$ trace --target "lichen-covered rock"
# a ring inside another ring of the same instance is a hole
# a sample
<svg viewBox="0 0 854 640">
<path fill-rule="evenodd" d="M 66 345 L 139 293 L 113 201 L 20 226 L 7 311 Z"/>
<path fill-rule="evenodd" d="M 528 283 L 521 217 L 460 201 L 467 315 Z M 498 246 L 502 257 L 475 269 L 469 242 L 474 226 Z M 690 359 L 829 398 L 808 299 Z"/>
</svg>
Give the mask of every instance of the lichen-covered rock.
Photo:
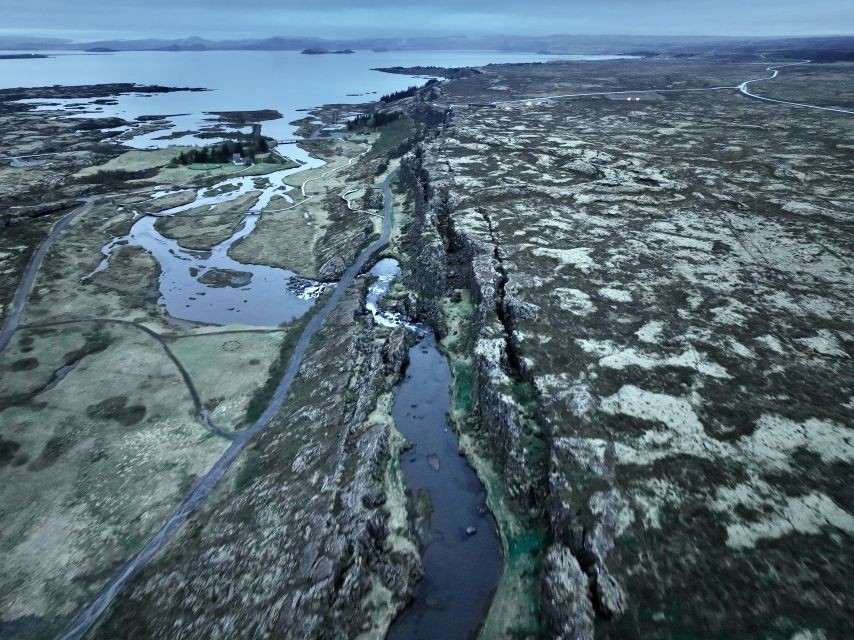
<svg viewBox="0 0 854 640">
<path fill-rule="evenodd" d="M 596 603 L 599 608 L 605 615 L 613 618 L 621 616 L 625 612 L 628 605 L 625 592 L 613 576 L 604 568 L 598 570 L 595 582 L 595 587 Z"/>
<path fill-rule="evenodd" d="M 591 640 L 595 637 L 593 619 L 593 607 L 590 596 L 590 587 L 587 575 L 583 572 L 576 559 L 567 547 L 554 544 L 545 554 L 542 571 L 543 609 L 545 615 L 552 625 L 555 640 Z"/>
<path fill-rule="evenodd" d="M 401 374 L 404 369 L 408 360 L 408 353 L 413 339 L 412 334 L 406 327 L 398 326 L 391 331 L 387 338 L 383 352 L 384 370 L 387 375 Z"/>
<path fill-rule="evenodd" d="M 318 271 L 318 279 L 327 282 L 333 282 L 339 280 L 348 267 L 348 264 L 343 255 L 335 255 L 322 264 Z"/>
</svg>

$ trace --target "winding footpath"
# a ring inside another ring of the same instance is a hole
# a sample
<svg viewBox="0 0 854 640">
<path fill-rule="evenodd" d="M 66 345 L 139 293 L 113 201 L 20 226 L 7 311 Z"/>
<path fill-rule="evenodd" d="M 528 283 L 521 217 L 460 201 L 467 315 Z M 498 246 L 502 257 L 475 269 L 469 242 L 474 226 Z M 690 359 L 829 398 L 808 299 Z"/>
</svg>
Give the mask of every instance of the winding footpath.
<svg viewBox="0 0 854 640">
<path fill-rule="evenodd" d="M 5 350 L 18 327 L 23 309 L 32 290 L 40 267 L 48 251 L 55 240 L 64 229 L 75 219 L 80 215 L 89 211 L 97 201 L 115 197 L 116 193 L 103 195 L 80 198 L 82 205 L 59 219 L 48 235 L 41 243 L 33 254 L 22 276 L 12 302 L 10 311 L 5 324 L 0 332 L 0 354 Z M 130 195 L 144 193 L 151 191 L 151 187 L 128 192 L 123 195 Z"/>
<path fill-rule="evenodd" d="M 11 309 L 6 322 L 0 332 L 0 354 L 7 348 L 16 331 L 20 329 L 30 328 L 30 325 L 19 326 L 24 308 L 35 283 L 39 269 L 54 241 L 69 224 L 80 215 L 89 211 L 96 201 L 112 196 L 91 196 L 83 199 L 83 204 L 61 218 L 54 226 L 32 255 L 20 281 L 11 305 Z M 90 322 L 98 324 L 114 323 L 133 327 L 146 333 L 159 342 L 168 357 L 176 367 L 190 395 L 200 421 L 205 427 L 218 436 L 231 440 L 235 439 L 235 434 L 215 423 L 204 406 L 189 374 L 160 335 L 140 323 L 115 319 L 95 318 L 81 318 L 42 324 L 37 326 L 48 326 Z"/>
<path fill-rule="evenodd" d="M 308 195 L 305 188 L 308 183 L 321 180 L 336 172 L 341 169 L 351 166 L 356 161 L 370 152 L 373 146 L 368 144 L 368 148 L 362 153 L 352 158 L 346 163 L 337 166 L 315 177 L 307 179 L 301 183 L 300 190 L 303 200 L 285 208 L 269 210 L 266 213 L 274 213 L 287 211 L 299 207 L 309 200 L 319 197 L 321 194 Z"/>
<path fill-rule="evenodd" d="M 11 306 L 11 310 L 0 334 L 0 352 L 5 350 L 17 329 L 23 309 L 35 283 L 38 271 L 48 251 L 56 238 L 73 220 L 81 214 L 90 210 L 99 197 L 89 197 L 84 199 L 84 204 L 64 216 L 56 223 L 51 231 L 38 247 L 31 257 L 22 277 Z"/>
<path fill-rule="evenodd" d="M 40 268 L 53 242 L 72 221 L 82 214 L 89 211 L 97 201 L 116 196 L 115 194 L 82 198 L 82 205 L 59 219 L 48 235 L 41 243 L 33 254 L 22 276 L 12 302 L 7 320 L 0 333 L 0 354 L 6 349 L 17 330 L 31 327 L 20 323 L 24 308 L 33 288 Z M 102 318 L 78 318 L 52 323 L 42 323 L 38 325 L 85 323 L 105 324 L 114 323 L 133 327 L 146 333 L 159 342 L 168 357 L 176 367 L 191 397 L 198 418 L 202 425 L 217 436 L 234 441 L 240 433 L 216 423 L 204 406 L 189 374 L 171 350 L 161 335 L 139 323 L 127 321 Z M 351 165 L 370 151 L 372 147 L 369 144 L 365 151 L 346 162 L 324 172 L 319 176 L 305 180 L 300 187 L 304 200 L 287 209 L 296 207 L 321 194 L 307 195 L 306 184 L 325 178 L 334 173 Z M 135 211 L 136 216 L 149 217 L 165 217 L 160 213 L 140 213 Z M 152 190 L 147 188 L 130 193 L 142 193 Z"/>
<path fill-rule="evenodd" d="M 60 640 L 77 640 L 83 637 L 117 596 L 146 564 L 175 534 L 199 504 L 203 502 L 253 437 L 267 426 L 283 405 L 312 339 L 369 259 L 388 242 L 391 231 L 392 198 L 390 182 L 396 172 L 392 172 L 383 183 L 384 202 L 383 227 L 380 237 L 365 249 L 343 275 L 332 294 L 323 306 L 312 318 L 301 335 L 288 362 L 288 366 L 265 410 L 251 427 L 236 434 L 234 441 L 206 474 L 202 477 L 173 514 L 142 550 L 123 565 L 106 584 L 92 602 L 75 617 L 64 633 L 60 636 Z"/>
<path fill-rule="evenodd" d="M 85 323 L 99 325 L 115 324 L 136 329 L 146 334 L 158 342 L 167 358 L 172 362 L 181 377 L 193 403 L 196 414 L 204 425 L 214 434 L 229 440 L 235 439 L 236 434 L 221 427 L 214 422 L 206 409 L 189 373 L 172 350 L 163 336 L 141 323 L 128 320 L 105 318 L 82 318 L 26 324 L 19 327 L 21 330 L 45 327 L 51 327 Z M 215 335 L 213 332 L 205 335 Z"/>
</svg>

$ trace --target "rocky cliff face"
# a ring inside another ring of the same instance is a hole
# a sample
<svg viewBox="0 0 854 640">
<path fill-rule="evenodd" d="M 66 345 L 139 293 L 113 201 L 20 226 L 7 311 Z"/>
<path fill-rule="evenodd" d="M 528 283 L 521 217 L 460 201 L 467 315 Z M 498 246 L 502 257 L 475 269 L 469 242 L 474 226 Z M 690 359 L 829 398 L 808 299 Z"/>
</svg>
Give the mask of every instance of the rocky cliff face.
<svg viewBox="0 0 854 640">
<path fill-rule="evenodd" d="M 475 344 L 473 356 L 475 413 L 489 435 L 492 461 L 505 477 L 507 490 L 522 510 L 535 509 L 540 498 L 534 488 L 544 480 L 544 476 L 531 458 L 520 409 L 512 393 L 513 382 L 521 376 L 513 360 L 512 347 L 505 323 L 512 312 L 505 298 L 500 249 L 454 228 L 455 202 L 440 164 L 435 160 L 428 144 L 418 147 L 413 155 L 404 159 L 401 166 L 401 178 L 414 195 L 416 219 L 409 228 L 409 240 L 413 250 L 411 283 L 417 293 L 417 316 L 427 320 L 442 335 L 446 329 L 440 306 L 441 300 L 450 294 L 453 285 L 472 289 L 475 314 L 473 325 Z"/>
<path fill-rule="evenodd" d="M 416 295 L 411 315 L 424 319 L 441 336 L 445 331 L 444 321 L 440 309 L 439 302 L 446 293 L 448 272 L 445 240 L 439 230 L 439 217 L 445 215 L 445 208 L 440 190 L 441 184 L 432 183 L 422 161 L 423 148 L 419 148 L 413 157 L 404 158 L 401 164 L 400 176 L 402 181 L 414 196 L 415 218 L 408 230 L 406 240 L 411 248 L 413 276 L 409 282 Z"/>
</svg>

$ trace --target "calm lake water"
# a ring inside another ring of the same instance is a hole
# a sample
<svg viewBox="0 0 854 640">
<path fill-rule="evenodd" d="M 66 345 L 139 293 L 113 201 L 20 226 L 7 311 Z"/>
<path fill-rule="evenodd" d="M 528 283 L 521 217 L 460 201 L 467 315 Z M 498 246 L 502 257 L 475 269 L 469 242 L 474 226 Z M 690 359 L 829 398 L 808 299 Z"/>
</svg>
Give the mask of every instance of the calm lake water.
<svg viewBox="0 0 854 640">
<path fill-rule="evenodd" d="M 405 66 L 478 66 L 494 63 L 531 62 L 564 59 L 612 59 L 620 56 L 564 56 L 480 51 L 425 51 L 359 52 L 349 55 L 304 55 L 294 51 L 210 51 L 206 52 L 124 52 L 104 54 L 45 52 L 51 58 L 0 60 L 0 88 L 119 83 L 158 84 L 167 86 L 202 87 L 212 91 L 122 96 L 119 105 L 92 107 L 93 115 L 113 115 L 129 119 L 144 115 L 172 115 L 173 129 L 179 131 L 198 129 L 206 120 L 205 112 L 274 109 L 283 113 L 283 119 L 263 123 L 263 134 L 279 139 L 293 138 L 294 127 L 287 123 L 306 115 L 303 110 L 327 104 L 356 104 L 375 100 L 378 96 L 422 82 L 411 77 L 372 71 L 376 67 Z M 172 140 L 168 144 L 180 144 L 188 141 Z M 156 144 L 146 138 L 145 145 Z"/>
</svg>

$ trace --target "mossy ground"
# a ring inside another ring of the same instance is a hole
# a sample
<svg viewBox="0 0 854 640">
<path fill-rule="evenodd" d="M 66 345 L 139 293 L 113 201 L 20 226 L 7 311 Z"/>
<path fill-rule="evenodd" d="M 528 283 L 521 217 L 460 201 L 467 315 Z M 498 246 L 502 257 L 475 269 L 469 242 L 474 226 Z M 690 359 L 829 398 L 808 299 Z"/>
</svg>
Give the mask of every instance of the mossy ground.
<svg viewBox="0 0 854 640">
<path fill-rule="evenodd" d="M 457 244 L 488 257 L 471 276 L 481 291 L 502 288 L 498 301 L 484 295 L 482 342 L 521 372 L 500 383 L 523 409 L 524 445 L 535 444 L 544 433 L 548 447 L 526 457 L 523 473 L 536 478 L 547 464 L 549 483 L 541 488 L 556 543 L 572 548 L 589 567 L 576 531 L 598 555 L 590 579 L 609 573 L 625 589 L 626 604 L 613 600 L 606 606 L 594 586 L 596 633 L 604 638 L 732 637 L 744 633 L 767 637 L 837 637 L 851 611 L 842 595 L 851 560 L 839 551 L 854 532 L 850 495 L 836 480 L 852 463 L 852 340 L 850 238 L 852 220 L 846 168 L 850 163 L 851 116 L 780 106 L 747 98 L 734 89 L 680 93 L 678 89 L 729 86 L 763 75 L 772 62 L 731 63 L 668 60 L 498 67 L 444 87 L 443 103 L 456 105 L 441 135 L 423 144 L 429 183 L 447 188 L 448 216 Z M 751 85 L 761 96 L 831 105 L 851 98 L 841 79 L 852 67 L 847 63 L 783 69 L 780 81 Z M 458 106 L 517 97 L 651 87 L 670 90 L 653 100 L 628 101 L 593 95 L 496 109 Z M 605 607 L 627 608 L 623 616 L 609 615 Z"/>
</svg>

